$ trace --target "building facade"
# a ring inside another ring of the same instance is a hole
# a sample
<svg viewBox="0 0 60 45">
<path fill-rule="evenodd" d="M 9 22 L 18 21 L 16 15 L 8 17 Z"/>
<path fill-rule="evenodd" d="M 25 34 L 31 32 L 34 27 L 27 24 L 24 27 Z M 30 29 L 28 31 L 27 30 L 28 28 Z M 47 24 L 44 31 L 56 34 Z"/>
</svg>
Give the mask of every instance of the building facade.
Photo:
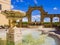
<svg viewBox="0 0 60 45">
<path fill-rule="evenodd" d="M 0 25 L 8 25 L 8 19 L 6 17 L 6 15 L 5 17 L 2 13 L 1 15 L 1 11 L 7 10 L 11 10 L 11 0 L 0 0 Z"/>
<path fill-rule="evenodd" d="M 0 10 L 10 10 L 11 8 L 11 0 L 0 0 Z"/>
</svg>

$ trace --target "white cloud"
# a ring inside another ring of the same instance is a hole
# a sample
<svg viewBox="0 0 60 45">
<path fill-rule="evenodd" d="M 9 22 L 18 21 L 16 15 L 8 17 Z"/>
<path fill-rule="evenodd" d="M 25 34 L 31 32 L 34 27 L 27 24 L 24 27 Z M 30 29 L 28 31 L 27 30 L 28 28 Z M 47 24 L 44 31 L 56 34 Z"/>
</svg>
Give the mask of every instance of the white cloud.
<svg viewBox="0 0 60 45">
<path fill-rule="evenodd" d="M 34 0 L 34 3 L 37 4 L 37 0 Z"/>
<path fill-rule="evenodd" d="M 11 6 L 12 10 L 14 7 L 12 4 Z"/>
<path fill-rule="evenodd" d="M 39 16 L 41 15 L 35 15 L 31 17 L 34 18 L 36 19 L 41 17 Z"/>
<path fill-rule="evenodd" d="M 40 19 L 41 16 L 39 15 L 35 15 L 33 16 L 32 17 L 32 21 L 36 21 L 34 20 L 39 21 L 40 21 L 41 17 Z"/>
<path fill-rule="evenodd" d="M 23 0 L 20 0 L 20 2 L 23 2 Z"/>
<path fill-rule="evenodd" d="M 16 2 L 19 2 L 19 0 L 16 0 Z"/>
<path fill-rule="evenodd" d="M 44 22 L 50 22 L 50 18 L 44 18 Z"/>
<path fill-rule="evenodd" d="M 58 8 L 56 7 L 52 8 L 55 10 L 58 10 Z"/>
<path fill-rule="evenodd" d="M 24 22 L 28 22 L 28 19 L 26 17 L 21 20 Z"/>
<path fill-rule="evenodd" d="M 35 15 L 31 17 L 32 21 L 36 21 L 34 20 L 39 21 L 40 21 L 40 15 Z M 24 22 L 28 22 L 28 18 L 26 17 L 21 20 Z"/>
<path fill-rule="evenodd" d="M 22 18 L 22 22 L 28 22 L 28 21 L 27 17 L 23 17 L 25 18 Z M 19 19 L 15 22 L 19 22 L 20 20 Z"/>
<path fill-rule="evenodd" d="M 16 0 L 16 2 L 23 2 L 23 0 Z"/>
<path fill-rule="evenodd" d="M 25 13 L 24 11 L 20 10 L 19 9 L 20 12 Z"/>
</svg>

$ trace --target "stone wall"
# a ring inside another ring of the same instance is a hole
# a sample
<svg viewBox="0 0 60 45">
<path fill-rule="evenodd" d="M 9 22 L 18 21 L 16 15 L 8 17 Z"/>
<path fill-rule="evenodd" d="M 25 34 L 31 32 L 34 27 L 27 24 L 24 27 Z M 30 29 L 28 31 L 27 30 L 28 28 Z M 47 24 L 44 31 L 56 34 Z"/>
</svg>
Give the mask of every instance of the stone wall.
<svg viewBox="0 0 60 45">
<path fill-rule="evenodd" d="M 3 1 L 5 0 L 0 0 L 0 2 L 2 9 L 0 10 L 10 10 L 11 8 L 11 0 L 7 0 Z"/>
<path fill-rule="evenodd" d="M 1 11 L 8 10 L 12 9 L 11 8 L 11 0 L 7 0 L 3 1 L 5 0 L 0 0 L 1 10 L 0 11 L 0 25 L 8 25 L 8 19 L 6 18 L 7 17 L 2 14 L 1 15 Z"/>
</svg>

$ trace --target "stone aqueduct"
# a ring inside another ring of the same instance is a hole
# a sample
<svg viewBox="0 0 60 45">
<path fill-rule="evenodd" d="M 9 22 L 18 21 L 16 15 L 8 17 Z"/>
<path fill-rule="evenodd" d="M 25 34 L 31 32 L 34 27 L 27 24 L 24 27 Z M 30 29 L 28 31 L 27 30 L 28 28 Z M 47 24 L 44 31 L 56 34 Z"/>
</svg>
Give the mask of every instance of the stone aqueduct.
<svg viewBox="0 0 60 45">
<path fill-rule="evenodd" d="M 48 14 L 48 12 L 45 12 L 42 6 L 34 6 L 34 7 L 29 7 L 28 11 L 26 12 L 26 15 L 24 17 L 27 17 L 28 18 L 28 25 L 32 23 L 32 21 L 31 21 L 31 14 L 33 10 L 39 10 L 41 12 L 41 22 L 39 22 L 40 24 L 43 25 L 44 22 L 44 18 L 49 17 L 50 18 L 50 25 L 52 25 L 53 17 L 59 17 L 59 22 L 60 22 L 60 14 Z M 11 16 L 9 18 L 7 14 L 6 17 L 8 17 L 9 20 L 9 25 L 13 24 L 11 23 L 11 20 L 16 21 L 16 19 L 20 19 L 20 26 L 22 26 L 22 19 L 23 17 L 19 17 L 22 14 L 16 15 L 17 17 L 14 18 L 14 17 Z M 13 19 L 10 20 L 10 18 L 12 17 Z M 13 12 L 13 16 L 15 16 Z M 15 18 L 17 18 L 15 19 Z M 60 23 L 59 24 L 60 25 Z M 21 19 L 20 18 L 21 18 Z M 14 20 L 13 19 L 14 19 Z"/>
<path fill-rule="evenodd" d="M 48 14 L 48 12 L 45 12 L 42 6 L 38 7 L 34 6 L 36 7 L 29 7 L 29 9 L 26 13 L 26 15 L 28 18 L 28 22 L 30 25 L 31 21 L 31 12 L 34 10 L 39 10 L 41 13 L 41 22 L 40 22 L 43 26 L 44 20 L 44 18 L 49 17 L 50 18 L 50 22 L 52 26 L 52 22 L 54 17 L 58 17 L 59 19 L 59 23 L 60 21 L 60 14 Z"/>
</svg>

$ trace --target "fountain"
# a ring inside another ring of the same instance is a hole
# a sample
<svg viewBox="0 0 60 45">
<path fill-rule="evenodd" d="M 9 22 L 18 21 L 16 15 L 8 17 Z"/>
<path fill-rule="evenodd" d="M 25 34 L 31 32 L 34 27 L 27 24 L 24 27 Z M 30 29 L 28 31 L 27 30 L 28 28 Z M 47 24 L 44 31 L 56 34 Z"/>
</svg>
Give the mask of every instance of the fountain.
<svg viewBox="0 0 60 45">
<path fill-rule="evenodd" d="M 36 44 L 36 45 L 38 44 L 39 45 L 40 44 L 40 45 L 48 45 L 49 44 L 49 45 L 60 45 L 59 41 L 60 42 L 59 38 L 56 35 L 52 35 L 56 33 L 52 33 L 51 31 L 50 33 L 44 34 L 43 31 L 37 28 L 19 28 L 15 26 L 13 29 L 14 30 L 14 43 L 15 45 L 20 45 L 21 43 L 20 42 L 22 41 L 22 43 L 23 45 L 28 44 L 29 44 L 23 41 L 27 41 L 28 39 L 30 41 L 33 41 L 29 43 L 33 43 L 34 45 Z M 40 27 L 39 28 L 41 28 L 41 29 L 44 28 L 43 26 Z M 28 38 L 25 40 L 25 38 Z M 9 31 L 7 33 L 9 33 Z M 32 39 L 30 40 L 30 39 Z M 38 40 L 38 39 L 40 39 Z M 29 36 L 30 36 L 30 37 Z M 24 39 L 24 40 L 23 39 Z M 31 44 L 32 45 L 32 44 Z"/>
</svg>

